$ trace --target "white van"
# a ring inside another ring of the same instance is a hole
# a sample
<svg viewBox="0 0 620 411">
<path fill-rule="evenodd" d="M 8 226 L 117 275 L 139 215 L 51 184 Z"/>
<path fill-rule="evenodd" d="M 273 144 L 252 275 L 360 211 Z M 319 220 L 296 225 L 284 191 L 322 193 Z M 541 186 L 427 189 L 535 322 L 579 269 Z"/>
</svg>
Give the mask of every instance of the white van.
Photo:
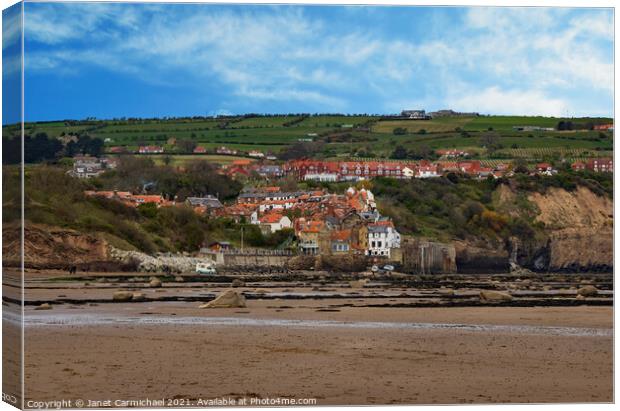
<svg viewBox="0 0 620 411">
<path fill-rule="evenodd" d="M 211 263 L 200 262 L 196 264 L 196 273 L 201 274 L 209 275 L 216 274 L 216 270 Z"/>
</svg>

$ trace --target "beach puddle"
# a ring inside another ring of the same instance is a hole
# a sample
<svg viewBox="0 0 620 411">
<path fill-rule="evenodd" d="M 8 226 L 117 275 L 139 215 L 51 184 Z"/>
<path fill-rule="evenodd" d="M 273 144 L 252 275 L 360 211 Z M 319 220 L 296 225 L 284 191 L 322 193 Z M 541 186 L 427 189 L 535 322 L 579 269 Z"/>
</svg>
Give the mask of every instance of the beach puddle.
<svg viewBox="0 0 620 411">
<path fill-rule="evenodd" d="M 520 325 L 458 324 L 440 323 L 377 322 L 355 321 L 312 320 L 239 318 L 233 317 L 177 317 L 157 315 L 139 316 L 99 314 L 77 314 L 72 313 L 52 314 L 36 314 L 26 313 L 22 323 L 26 327 L 90 326 L 105 325 L 168 325 L 254 327 L 318 328 L 392 329 L 411 330 L 442 330 L 462 332 L 472 332 L 514 334 L 527 334 L 584 337 L 613 337 L 613 329 L 599 328 L 563 327 Z M 21 317 L 5 310 L 2 320 L 22 325 Z"/>
</svg>

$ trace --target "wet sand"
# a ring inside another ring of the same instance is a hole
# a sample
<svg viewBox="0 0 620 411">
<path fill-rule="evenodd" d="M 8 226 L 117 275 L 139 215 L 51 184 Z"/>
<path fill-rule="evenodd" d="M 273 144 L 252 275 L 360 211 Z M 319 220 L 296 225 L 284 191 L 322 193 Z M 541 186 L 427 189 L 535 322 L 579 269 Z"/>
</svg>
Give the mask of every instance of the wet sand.
<svg viewBox="0 0 620 411">
<path fill-rule="evenodd" d="M 41 401 L 59 399 L 116 400 L 177 398 L 187 402 L 179 405 L 196 405 L 197 399 L 234 398 L 314 398 L 319 405 L 344 404 L 430 404 L 559 402 L 612 402 L 612 366 L 612 307 L 518 307 L 400 308 L 341 307 L 330 311 L 331 300 L 254 300 L 248 302 L 248 308 L 199 310 L 194 302 L 83 305 L 63 306 L 47 311 L 36 311 L 27 306 L 26 331 L 26 399 Z"/>
</svg>

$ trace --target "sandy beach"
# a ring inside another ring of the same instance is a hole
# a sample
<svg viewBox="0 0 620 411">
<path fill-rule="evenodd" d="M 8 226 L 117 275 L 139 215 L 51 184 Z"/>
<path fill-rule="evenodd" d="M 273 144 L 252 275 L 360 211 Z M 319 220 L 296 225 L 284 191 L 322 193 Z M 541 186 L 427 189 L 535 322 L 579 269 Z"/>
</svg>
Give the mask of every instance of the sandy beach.
<svg viewBox="0 0 620 411">
<path fill-rule="evenodd" d="M 274 398 L 315 399 L 317 404 L 447 404 L 472 403 L 612 402 L 612 309 L 608 307 L 561 307 L 532 308 L 508 307 L 399 309 L 395 308 L 344 308 L 337 312 L 317 311 L 319 304 L 264 301 L 253 301 L 246 309 L 198 310 L 195 304 L 175 303 L 122 304 L 107 306 L 65 308 L 42 312 L 27 310 L 26 345 L 26 400 L 43 401 L 63 399 L 103 401 L 109 400 L 174 399 L 184 401 L 176 405 L 195 405 L 198 400 L 225 398 Z"/>
</svg>

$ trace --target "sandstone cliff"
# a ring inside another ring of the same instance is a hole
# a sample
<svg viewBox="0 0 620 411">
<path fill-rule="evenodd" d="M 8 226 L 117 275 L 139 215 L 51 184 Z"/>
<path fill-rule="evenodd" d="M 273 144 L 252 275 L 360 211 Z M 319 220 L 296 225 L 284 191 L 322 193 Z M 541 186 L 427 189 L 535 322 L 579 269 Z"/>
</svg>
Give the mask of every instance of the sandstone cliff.
<svg viewBox="0 0 620 411">
<path fill-rule="evenodd" d="M 528 196 L 529 201 L 533 203 L 538 209 L 539 213 L 535 220 L 544 223 L 544 229 L 549 239 L 547 247 L 548 251 L 548 270 L 571 269 L 605 269 L 613 266 L 613 201 L 607 197 L 596 195 L 584 187 L 580 187 L 571 192 L 556 188 L 551 188 L 544 194 L 535 193 Z"/>
</svg>

